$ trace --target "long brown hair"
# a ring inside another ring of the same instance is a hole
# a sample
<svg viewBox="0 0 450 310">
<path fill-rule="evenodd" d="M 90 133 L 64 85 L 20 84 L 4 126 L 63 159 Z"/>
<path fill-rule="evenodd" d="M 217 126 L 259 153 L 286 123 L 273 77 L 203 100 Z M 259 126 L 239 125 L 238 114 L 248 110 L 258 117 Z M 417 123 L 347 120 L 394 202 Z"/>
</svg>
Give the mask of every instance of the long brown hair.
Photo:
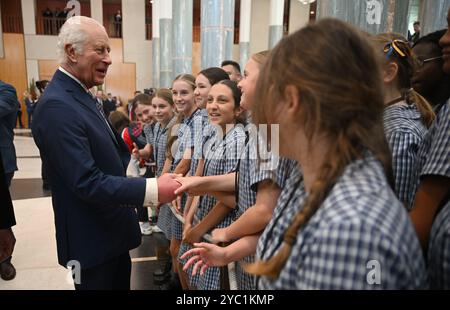
<svg viewBox="0 0 450 310">
<path fill-rule="evenodd" d="M 410 45 L 402 35 L 394 33 L 383 33 L 375 36 L 373 38 L 378 54 L 382 53 L 385 64 L 392 62 L 396 63 L 398 67 L 397 80 L 397 87 L 407 104 L 415 104 L 421 115 L 422 122 L 426 127 L 430 127 L 435 118 L 435 114 L 431 106 L 426 99 L 414 90 L 412 86 L 412 78 L 417 67 L 415 58 L 413 55 Z"/>
<path fill-rule="evenodd" d="M 286 87 L 291 85 L 296 87 L 302 108 L 298 119 L 310 144 L 316 134 L 326 135 L 329 140 L 333 142 L 325 157 L 324 164 L 319 168 L 317 180 L 313 183 L 304 205 L 294 218 L 284 235 L 284 242 L 276 254 L 267 261 L 258 261 L 245 267 L 248 272 L 258 275 L 277 277 L 289 257 L 299 230 L 306 225 L 319 208 L 347 166 L 356 159 L 363 158 L 365 150 L 370 150 L 382 164 L 391 182 L 391 157 L 384 135 L 382 119 L 384 105 L 383 101 L 380 65 L 372 47 L 359 31 L 342 21 L 331 19 L 324 19 L 317 23 L 312 24 L 283 39 L 271 53 L 260 74 L 257 85 L 256 102 L 253 115 L 256 124 L 267 123 L 273 113 L 273 105 L 283 101 Z"/>
</svg>

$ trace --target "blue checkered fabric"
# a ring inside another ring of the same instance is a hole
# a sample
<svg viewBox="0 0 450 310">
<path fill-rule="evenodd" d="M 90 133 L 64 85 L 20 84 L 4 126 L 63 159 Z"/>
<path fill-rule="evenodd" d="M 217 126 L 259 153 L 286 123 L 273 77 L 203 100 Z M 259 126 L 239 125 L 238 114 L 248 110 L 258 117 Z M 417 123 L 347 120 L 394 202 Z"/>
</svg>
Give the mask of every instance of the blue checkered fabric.
<svg viewBox="0 0 450 310">
<path fill-rule="evenodd" d="M 416 169 L 416 182 L 412 193 L 416 193 L 421 177 L 428 175 L 438 175 L 446 177 L 450 177 L 450 120 L 450 99 L 440 107 L 435 120 L 425 136 L 421 147 L 418 153 L 418 161 Z"/>
<path fill-rule="evenodd" d="M 204 176 L 222 175 L 232 172 L 236 165 L 241 153 L 245 146 L 245 132 L 241 126 L 235 126 L 222 139 L 215 130 L 216 135 L 211 136 L 209 140 L 205 141 L 205 163 L 203 171 Z M 196 285 L 198 289 L 205 290 L 215 290 L 220 289 L 220 269 L 216 267 L 209 268 L 200 278 L 190 276 L 190 283 Z M 217 201 L 213 196 L 205 195 L 200 198 L 199 204 L 195 216 L 197 220 L 193 222 L 196 224 L 204 218 L 212 209 L 216 205 Z M 233 210 L 214 228 L 223 228 L 229 226 L 235 217 L 235 210 Z M 180 248 L 179 257 L 185 253 L 191 247 L 185 246 Z M 186 261 L 179 259 L 183 265 Z M 192 273 L 188 271 L 188 276 Z"/>
<path fill-rule="evenodd" d="M 420 178 L 427 175 L 437 175 L 450 178 L 450 101 L 444 104 L 440 108 L 435 121 L 430 128 L 420 152 L 421 160 L 418 166 L 419 176 Z M 450 289 L 450 201 L 444 201 L 440 210 L 434 220 L 431 231 L 427 256 L 431 288 L 438 289 Z"/>
<path fill-rule="evenodd" d="M 154 129 L 158 123 L 154 123 L 152 124 L 148 124 L 144 125 L 143 130 L 145 136 L 146 142 L 146 143 L 152 145 L 153 147 L 154 141 Z"/>
<path fill-rule="evenodd" d="M 197 109 L 191 116 L 183 119 L 178 129 L 178 136 L 176 149 L 172 163 L 170 172 L 173 172 L 182 159 L 184 154 L 187 149 L 193 149 L 197 140 L 196 136 L 197 137 L 202 134 L 203 119 L 202 110 Z M 172 237 L 178 240 L 182 240 L 182 233 L 183 227 L 181 222 L 174 216 L 172 218 L 172 229 L 171 233 Z M 183 194 L 181 198 L 181 211 L 184 212 L 184 206 L 187 200 L 187 196 Z"/>
<path fill-rule="evenodd" d="M 163 204 L 165 205 L 161 205 L 158 216 L 157 225 L 163 232 L 165 236 L 168 240 L 172 240 L 172 223 L 174 215 L 170 209 L 170 206 L 167 204 Z"/>
<path fill-rule="evenodd" d="M 389 186 L 381 165 L 372 155 L 368 154 L 362 159 L 357 160 L 348 166 L 316 213 L 303 228 L 299 231 L 291 253 L 278 278 L 274 280 L 267 277 L 258 277 L 257 284 L 259 289 L 419 289 L 427 287 L 426 271 L 421 248 L 414 229 L 406 211 Z M 284 233 L 291 223 L 295 215 L 302 207 L 307 196 L 301 183 L 289 182 L 289 187 L 284 188 L 273 217 L 258 243 L 257 256 L 265 260 L 273 256 L 282 244 Z M 373 276 L 379 271 L 380 278 Z M 374 269 L 374 265 L 381 269 Z"/>
<path fill-rule="evenodd" d="M 262 163 L 259 158 L 258 153 L 259 150 L 260 157 L 265 148 L 257 150 L 256 136 L 250 133 L 250 138 L 242 155 L 239 169 L 238 190 L 238 202 L 237 217 L 243 214 L 247 209 L 255 204 L 256 200 L 256 191 L 258 183 L 269 179 L 274 181 L 280 188 L 284 188 L 286 180 L 291 172 L 297 167 L 297 163 L 291 159 L 281 158 L 267 152 L 261 157 L 268 159 Z M 254 283 L 254 277 L 245 272 L 239 262 L 236 265 L 236 277 L 238 288 L 244 290 L 251 290 L 255 288 Z M 244 257 L 243 262 L 250 263 L 254 261 L 254 255 Z"/>
<path fill-rule="evenodd" d="M 162 127 L 160 123 L 156 123 L 156 124 L 153 130 L 153 140 L 152 144 L 154 149 L 153 151 L 154 157 L 156 164 L 156 176 L 160 176 L 163 169 L 166 158 L 166 150 L 168 138 L 168 132 L 169 128 L 175 124 L 176 120 L 176 116 L 174 116 L 165 127 Z"/>
<path fill-rule="evenodd" d="M 427 128 L 422 124 L 421 115 L 415 104 L 409 105 L 404 102 L 400 103 L 387 107 L 384 112 L 384 125 L 385 133 L 392 155 L 392 161 L 393 173 L 395 181 L 395 191 L 399 200 L 407 206 L 411 205 L 414 195 L 413 190 L 415 182 L 414 175 L 418 157 L 417 153 L 427 132 Z"/>
<path fill-rule="evenodd" d="M 429 243 L 427 257 L 430 286 L 431 289 L 448 290 L 450 289 L 450 201 L 448 201 L 444 207 L 440 211 L 435 218 L 432 226 Z"/>
</svg>

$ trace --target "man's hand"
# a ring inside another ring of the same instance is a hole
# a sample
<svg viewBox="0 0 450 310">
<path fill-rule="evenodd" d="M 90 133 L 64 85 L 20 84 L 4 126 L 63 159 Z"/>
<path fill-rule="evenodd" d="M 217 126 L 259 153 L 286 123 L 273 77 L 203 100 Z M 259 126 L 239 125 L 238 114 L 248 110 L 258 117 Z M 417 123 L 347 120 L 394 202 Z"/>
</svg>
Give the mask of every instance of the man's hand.
<svg viewBox="0 0 450 310">
<path fill-rule="evenodd" d="M 173 201 L 176 197 L 175 193 L 174 193 L 176 189 L 178 189 L 181 185 L 176 179 L 177 177 L 181 177 L 181 175 L 173 174 L 166 173 L 157 179 L 158 191 L 158 197 L 159 203 L 168 203 Z"/>
<path fill-rule="evenodd" d="M 12 255 L 16 241 L 16 240 L 11 228 L 7 228 L 9 229 L 0 229 L 0 262 L 3 261 Z"/>
</svg>

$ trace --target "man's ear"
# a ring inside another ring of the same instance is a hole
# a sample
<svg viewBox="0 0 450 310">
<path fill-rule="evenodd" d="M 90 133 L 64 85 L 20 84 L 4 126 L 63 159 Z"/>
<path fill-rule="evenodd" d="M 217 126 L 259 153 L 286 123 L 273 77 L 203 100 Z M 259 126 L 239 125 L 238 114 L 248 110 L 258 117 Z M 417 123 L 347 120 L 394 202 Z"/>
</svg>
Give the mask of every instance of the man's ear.
<svg viewBox="0 0 450 310">
<path fill-rule="evenodd" d="M 385 68 L 383 71 L 383 80 L 385 84 L 389 84 L 390 83 L 396 79 L 398 72 L 398 65 L 394 62 L 390 62 Z"/>
<path fill-rule="evenodd" d="M 77 61 L 76 53 L 75 49 L 72 44 L 66 44 L 64 49 L 65 49 L 66 54 L 68 59 L 73 63 L 76 63 Z"/>
</svg>

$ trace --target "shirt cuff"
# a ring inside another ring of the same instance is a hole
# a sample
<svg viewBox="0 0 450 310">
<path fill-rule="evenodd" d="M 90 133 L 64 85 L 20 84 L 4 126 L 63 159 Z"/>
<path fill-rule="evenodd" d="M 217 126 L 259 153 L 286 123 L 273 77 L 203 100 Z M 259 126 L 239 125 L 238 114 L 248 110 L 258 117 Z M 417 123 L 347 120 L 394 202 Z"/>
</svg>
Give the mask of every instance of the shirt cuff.
<svg viewBox="0 0 450 310">
<path fill-rule="evenodd" d="M 148 206 L 157 205 L 158 203 L 158 190 L 157 179 L 155 178 L 147 178 L 146 181 L 146 190 L 144 200 L 144 206 Z"/>
</svg>

